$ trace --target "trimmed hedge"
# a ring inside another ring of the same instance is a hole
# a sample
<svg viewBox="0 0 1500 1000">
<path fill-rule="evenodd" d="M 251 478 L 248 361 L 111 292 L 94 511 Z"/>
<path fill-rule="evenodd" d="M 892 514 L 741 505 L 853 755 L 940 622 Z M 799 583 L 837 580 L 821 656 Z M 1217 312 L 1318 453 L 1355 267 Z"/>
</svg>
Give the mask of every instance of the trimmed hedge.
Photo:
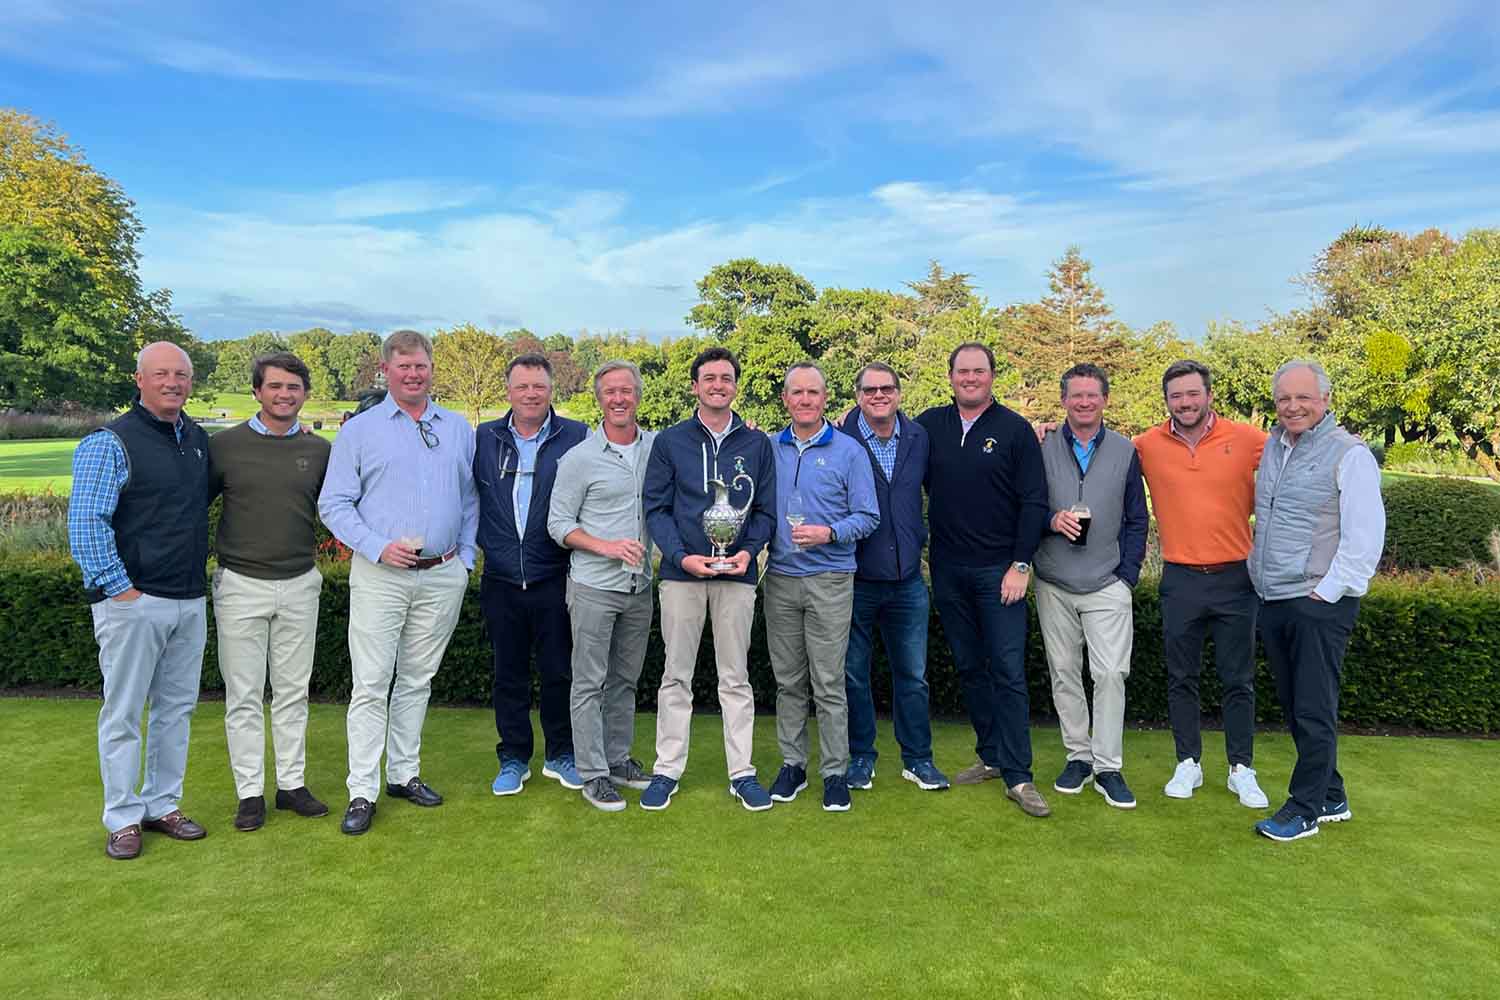
<svg viewBox="0 0 1500 1000">
<path fill-rule="evenodd" d="M 1457 568 L 1470 562 L 1491 565 L 1497 560 L 1489 545 L 1491 533 L 1500 530 L 1500 489 L 1491 484 L 1452 478 L 1403 478 L 1388 480 L 1382 487 L 1387 523 L 1383 561 L 1389 566 L 1404 569 Z"/>
<path fill-rule="evenodd" d="M 1340 716 L 1348 724 L 1481 733 L 1500 732 L 1500 585 L 1446 577 L 1381 577 L 1364 602 L 1346 660 Z M 80 598 L 80 571 L 65 556 L 37 555 L 0 563 L 0 626 L 16 638 L 0 652 L 0 688 L 39 686 L 98 690 L 100 681 L 89 609 Z M 473 577 L 462 615 L 433 688 L 435 700 L 447 703 L 486 704 L 490 689 L 490 652 L 478 601 L 478 576 Z M 1128 717 L 1135 722 L 1161 722 L 1168 718 L 1159 603 L 1155 585 L 1149 579 L 1134 591 L 1136 640 L 1127 703 Z M 347 651 L 348 563 L 329 563 L 322 566 L 325 579 L 311 689 L 318 698 L 348 700 L 350 682 Z M 929 681 L 934 715 L 963 717 L 962 690 L 936 613 L 929 630 Z M 758 605 L 750 655 L 751 679 L 760 707 L 772 708 L 775 692 Z M 1050 715 L 1051 695 L 1039 632 L 1033 619 L 1028 648 L 1028 675 L 1034 713 Z M 664 650 L 655 621 L 639 691 L 641 708 L 654 709 Z M 695 701 L 706 708 L 718 705 L 711 641 L 703 641 L 694 686 Z M 1261 658 L 1257 680 L 1257 717 L 1264 723 L 1281 719 L 1269 671 Z M 211 622 L 203 678 L 205 690 L 222 689 Z M 1211 661 L 1207 661 L 1200 688 L 1206 712 L 1216 710 L 1220 688 Z M 889 710 L 889 675 L 879 651 L 875 682 L 879 706 Z"/>
</svg>

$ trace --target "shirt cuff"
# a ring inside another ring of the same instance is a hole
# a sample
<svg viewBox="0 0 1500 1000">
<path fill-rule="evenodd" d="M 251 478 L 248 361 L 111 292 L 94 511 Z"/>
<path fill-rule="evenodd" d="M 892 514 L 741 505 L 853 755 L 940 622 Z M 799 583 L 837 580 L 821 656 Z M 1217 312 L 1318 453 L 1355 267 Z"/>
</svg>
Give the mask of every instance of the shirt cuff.
<svg viewBox="0 0 1500 1000">
<path fill-rule="evenodd" d="M 371 562 L 378 564 L 384 549 L 390 543 L 372 535 L 372 537 L 355 550 L 362 556 Z"/>
<path fill-rule="evenodd" d="M 1311 592 L 1327 603 L 1335 603 L 1344 596 L 1344 590 L 1331 575 L 1326 575 Z"/>
<path fill-rule="evenodd" d="M 120 573 L 111 575 L 101 579 L 100 586 L 106 596 L 111 598 L 121 595 L 134 587 L 127 574 Z"/>
</svg>

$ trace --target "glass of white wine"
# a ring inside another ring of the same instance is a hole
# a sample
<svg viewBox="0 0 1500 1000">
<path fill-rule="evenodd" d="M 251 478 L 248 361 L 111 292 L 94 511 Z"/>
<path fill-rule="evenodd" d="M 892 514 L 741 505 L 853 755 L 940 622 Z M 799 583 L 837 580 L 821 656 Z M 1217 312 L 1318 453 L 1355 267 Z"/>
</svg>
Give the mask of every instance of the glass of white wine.
<svg viewBox="0 0 1500 1000">
<path fill-rule="evenodd" d="M 788 497 L 785 519 L 794 530 L 805 522 L 803 499 L 801 493 L 794 490 Z M 799 543 L 797 547 L 800 551 L 802 547 Z"/>
</svg>

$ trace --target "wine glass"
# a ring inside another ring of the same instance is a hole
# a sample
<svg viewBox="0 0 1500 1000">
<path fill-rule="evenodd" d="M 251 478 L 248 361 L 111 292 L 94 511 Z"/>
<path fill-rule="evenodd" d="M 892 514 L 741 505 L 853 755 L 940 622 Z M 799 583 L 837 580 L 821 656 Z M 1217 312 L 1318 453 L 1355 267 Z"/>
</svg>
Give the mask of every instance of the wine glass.
<svg viewBox="0 0 1500 1000">
<path fill-rule="evenodd" d="M 802 525 L 805 521 L 803 501 L 802 495 L 797 491 L 793 491 L 788 498 L 785 518 L 789 525 L 794 529 Z M 796 548 L 803 549 L 799 543 Z"/>
</svg>

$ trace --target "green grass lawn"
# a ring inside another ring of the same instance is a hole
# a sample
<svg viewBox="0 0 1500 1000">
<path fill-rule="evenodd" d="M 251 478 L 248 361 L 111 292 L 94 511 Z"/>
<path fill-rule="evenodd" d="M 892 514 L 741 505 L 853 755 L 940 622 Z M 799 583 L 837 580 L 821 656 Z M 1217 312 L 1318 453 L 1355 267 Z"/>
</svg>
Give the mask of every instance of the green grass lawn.
<svg viewBox="0 0 1500 1000">
<path fill-rule="evenodd" d="M 727 797 L 718 718 L 699 717 L 684 787 L 664 814 L 630 809 L 602 815 L 536 772 L 524 795 L 499 799 L 488 792 L 494 770 L 492 714 L 483 709 L 433 709 L 426 730 L 423 774 L 449 801 L 433 811 L 383 798 L 371 833 L 350 839 L 336 830 L 345 796 L 343 706 L 313 706 L 308 782 L 336 811 L 315 821 L 273 811 L 263 831 L 241 835 L 230 824 L 235 804 L 218 703 L 203 704 L 195 722 L 185 809 L 211 831 L 205 842 L 179 843 L 148 833 L 143 858 L 125 864 L 104 858 L 94 731 L 97 701 L 0 699 L 0 748 L 16 763 L 0 820 L 6 875 L 0 901 L 0 978 L 9 996 L 338 997 L 632 996 L 981 997 L 1493 996 L 1500 969 L 1500 830 L 1494 742 L 1347 737 L 1340 748 L 1355 818 L 1304 842 L 1281 846 L 1251 835 L 1254 818 L 1223 789 L 1218 734 L 1208 734 L 1208 782 L 1191 802 L 1168 801 L 1159 793 L 1174 761 L 1168 732 L 1127 733 L 1127 771 L 1142 805 L 1132 813 L 1112 810 L 1091 790 L 1074 799 L 1049 792 L 1053 818 L 1029 820 L 1004 798 L 998 782 L 928 794 L 903 781 L 885 722 L 876 785 L 846 815 L 821 812 L 817 782 L 794 803 L 751 815 Z M 1292 754 L 1285 735 L 1262 734 L 1257 746 L 1262 781 L 1275 802 L 1284 787 Z M 936 759 L 950 773 L 971 760 L 972 735 L 964 724 L 936 726 Z M 1048 784 L 1063 760 L 1055 729 L 1035 730 L 1038 773 Z M 772 719 L 758 720 L 755 759 L 766 782 L 779 764 Z M 649 767 L 654 718 L 641 717 L 635 745 Z"/>
<path fill-rule="evenodd" d="M 72 439 L 0 441 L 0 492 L 21 491 L 34 493 L 48 490 L 61 494 L 71 493 L 72 456 L 78 442 Z"/>
<path fill-rule="evenodd" d="M 243 420 L 258 412 L 259 404 L 251 393 L 217 393 L 212 402 L 204 402 L 198 398 L 190 397 L 185 409 L 188 414 L 195 419 L 218 419 L 227 415 L 227 419 Z M 306 419 L 324 419 L 336 422 L 343 412 L 355 409 L 358 401 L 335 401 L 313 400 L 306 404 L 303 411 Z"/>
</svg>

